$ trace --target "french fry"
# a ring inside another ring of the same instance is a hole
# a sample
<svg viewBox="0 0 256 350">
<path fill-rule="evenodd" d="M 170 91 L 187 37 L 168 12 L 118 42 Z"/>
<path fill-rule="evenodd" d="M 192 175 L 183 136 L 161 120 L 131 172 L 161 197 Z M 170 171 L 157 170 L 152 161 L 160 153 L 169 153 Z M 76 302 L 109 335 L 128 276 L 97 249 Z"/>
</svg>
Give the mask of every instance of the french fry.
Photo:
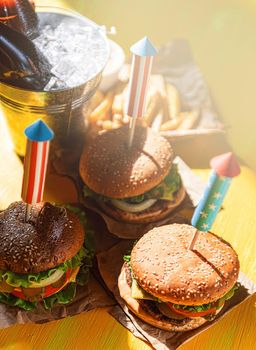
<svg viewBox="0 0 256 350">
<path fill-rule="evenodd" d="M 99 119 L 94 123 L 90 123 L 93 125 L 96 124 L 98 126 L 102 127 L 104 121 L 109 120 L 110 120 L 111 116 L 112 115 L 108 112 L 106 113 Z"/>
<path fill-rule="evenodd" d="M 99 120 L 106 120 L 108 116 L 108 112 L 110 111 L 112 105 L 113 99 L 113 92 L 108 92 L 110 93 L 107 93 L 103 100 L 92 112 L 89 117 L 89 121 L 92 122 L 96 122 Z"/>
<path fill-rule="evenodd" d="M 154 119 L 154 118 L 158 113 L 160 109 L 164 109 L 167 108 L 166 92 L 165 83 L 164 79 L 162 75 L 154 74 L 156 75 L 151 75 L 149 83 L 148 95 L 147 100 L 147 104 L 144 119 L 146 122 L 148 126 L 150 126 Z"/>
<path fill-rule="evenodd" d="M 169 119 L 175 119 L 178 115 L 180 112 L 180 107 L 181 109 L 180 103 L 180 99 L 179 94 L 175 86 L 168 83 L 166 83 L 167 102 L 168 113 Z"/>
<path fill-rule="evenodd" d="M 166 89 L 166 84 L 163 76 L 158 74 L 153 74 L 155 75 L 151 75 L 149 84 L 156 90 L 158 91 L 163 98 L 166 98 L 167 94 Z"/>
<path fill-rule="evenodd" d="M 104 98 L 104 94 L 99 90 L 97 90 L 93 96 L 91 100 L 90 106 L 90 110 L 93 111 L 100 105 Z"/>
<path fill-rule="evenodd" d="M 105 130 L 112 130 L 113 128 L 113 122 L 110 120 L 106 120 L 102 121 L 102 129 Z"/>
<path fill-rule="evenodd" d="M 160 129 L 161 125 L 163 121 L 164 115 L 163 116 L 163 111 L 162 108 L 154 118 L 151 124 L 151 129 L 155 131 L 156 132 L 158 132 Z"/>
<path fill-rule="evenodd" d="M 185 130 L 193 128 L 199 117 L 199 111 L 196 110 L 188 112 L 180 112 L 181 104 L 179 94 L 175 86 L 166 82 L 162 75 L 152 75 L 150 78 L 149 87 L 147 97 L 145 114 L 143 117 L 143 125 L 150 126 L 154 131 Z M 99 90 L 94 96 L 91 105 L 93 109 L 89 118 L 91 125 L 95 125 L 95 130 L 104 130 L 102 131 L 110 130 L 129 124 L 131 118 L 125 114 L 125 102 L 127 101 L 128 93 L 128 88 L 127 79 L 122 80 L 111 90 L 104 96 Z"/>
<path fill-rule="evenodd" d="M 123 118 L 124 117 L 120 114 L 115 113 L 117 114 L 112 115 L 112 118 L 113 122 L 117 122 L 121 124 L 122 124 Z"/>
<path fill-rule="evenodd" d="M 150 126 L 154 118 L 157 114 L 162 104 L 162 99 L 161 95 L 158 91 L 153 88 L 151 89 L 149 89 L 148 100 L 146 109 L 145 114 L 143 117 L 143 118 L 148 126 Z"/>
<path fill-rule="evenodd" d="M 122 127 L 122 122 L 120 121 L 115 120 L 113 121 L 112 122 L 112 128 L 114 129 Z"/>
<path fill-rule="evenodd" d="M 162 116 L 162 122 L 166 121 L 169 119 L 168 110 L 168 102 L 167 95 L 166 84 L 165 80 L 163 76 L 158 74 L 154 74 L 156 75 L 152 75 L 150 79 L 150 84 L 152 84 L 152 85 L 160 95 L 162 100 L 161 101 Z M 158 112 L 159 114 L 159 109 Z"/>
<path fill-rule="evenodd" d="M 124 115 L 122 121 L 124 125 L 125 123 L 125 125 L 130 123 L 131 118 L 127 115 Z"/>
<path fill-rule="evenodd" d="M 112 109 L 112 114 L 121 114 L 121 115 L 123 114 L 124 102 L 124 97 L 123 93 L 121 93 L 116 95 L 115 95 L 113 100 Z"/>
<path fill-rule="evenodd" d="M 191 110 L 193 111 L 184 112 L 180 113 L 180 117 L 184 119 L 182 121 L 179 125 L 177 129 L 180 130 L 188 130 L 193 128 L 197 122 L 199 117 L 199 110 Z"/>
<path fill-rule="evenodd" d="M 176 130 L 182 122 L 185 117 L 183 116 L 179 116 L 179 117 L 168 120 L 168 121 L 161 125 L 160 130 L 161 131 L 163 131 Z"/>
</svg>

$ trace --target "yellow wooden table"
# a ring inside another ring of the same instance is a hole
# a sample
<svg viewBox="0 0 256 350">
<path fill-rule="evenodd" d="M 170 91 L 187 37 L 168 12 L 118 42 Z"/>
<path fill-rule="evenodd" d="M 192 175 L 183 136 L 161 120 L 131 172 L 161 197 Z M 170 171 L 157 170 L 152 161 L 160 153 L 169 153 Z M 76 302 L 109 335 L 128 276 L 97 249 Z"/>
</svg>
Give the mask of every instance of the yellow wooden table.
<svg viewBox="0 0 256 350">
<path fill-rule="evenodd" d="M 100 309 L 62 320 L 42 325 L 17 325 L 5 330 L 0 330 L 0 349 L 9 350 L 43 349 L 56 350 L 126 350 L 130 349 L 143 350 L 150 349 L 147 345 L 134 337 L 108 314 L 107 309 Z M 222 236 L 233 244 L 239 255 L 241 263 L 241 269 L 256 283 L 256 176 L 254 172 L 243 166 L 241 175 L 233 180 L 232 184 L 224 203 L 225 209 L 220 212 L 212 230 Z M 256 330 L 256 296 L 241 307 L 233 311 L 217 324 L 179 349 L 185 350 L 256 350 L 255 340 Z M 0 117 L 0 208 L 4 208 L 11 202 L 20 198 L 20 194 L 22 174 L 22 164 L 12 150 L 7 134 Z M 195 170 L 198 175 L 206 178 L 209 170 Z M 60 181 L 58 185 L 61 193 L 61 187 L 66 185 Z"/>
<path fill-rule="evenodd" d="M 117 40 L 127 49 L 129 45 L 147 33 L 158 46 L 176 36 L 189 38 L 195 50 L 196 58 L 206 75 L 215 96 L 219 91 L 218 102 L 221 110 L 225 115 L 228 123 L 235 127 L 230 137 L 237 152 L 255 167 L 255 156 L 251 146 L 255 143 L 255 133 L 250 131 L 254 129 L 249 121 L 254 100 L 254 86 L 255 80 L 249 62 L 253 68 L 255 53 L 255 46 L 247 44 L 244 38 L 249 38 L 255 31 L 255 10 L 251 0 L 235 1 L 236 5 L 233 9 L 231 0 L 224 3 L 220 0 L 214 2 L 194 0 L 188 4 L 184 1 L 177 2 L 164 0 L 156 1 L 132 1 L 121 2 L 116 0 L 104 1 L 38 0 L 37 3 L 44 4 L 72 6 L 97 22 L 109 26 L 116 25 L 118 30 Z M 25 350 L 29 349 L 42 350 L 143 350 L 150 349 L 146 344 L 134 337 L 108 314 L 107 309 L 102 309 L 42 325 L 19 325 L 0 331 L 0 350 Z M 244 166 L 241 176 L 234 179 L 224 203 L 225 209 L 220 212 L 212 230 L 230 241 L 239 254 L 242 271 L 256 283 L 256 174 Z M 241 307 L 233 311 L 217 324 L 179 349 L 185 350 L 256 350 L 256 296 Z M 22 174 L 22 164 L 12 150 L 0 117 L 0 208 L 4 208 L 11 202 L 20 198 Z M 66 191 L 61 191 L 67 185 L 64 179 L 59 179 L 58 187 L 60 190 L 58 199 L 67 200 Z M 248 121 L 243 126 L 247 132 L 246 142 L 241 141 L 241 115 Z M 234 73 L 241 83 L 242 89 L 238 89 L 233 82 Z M 200 177 L 207 178 L 208 170 L 195 170 Z M 221 61 L 216 63 L 216 52 L 223 53 Z M 54 196 L 50 190 L 47 197 L 54 200 Z M 225 66 L 225 80 L 221 76 Z M 128 20 L 129 10 L 133 21 Z M 145 5 L 149 6 L 145 17 Z M 156 15 L 159 23 L 155 25 Z M 205 49 L 210 41 L 210 48 Z M 242 45 L 244 50 L 237 50 Z M 247 8 L 241 8 L 247 3 Z M 238 69 L 242 64 L 243 70 Z M 239 31 L 236 24 L 240 24 Z M 221 28 L 227 29 L 221 32 Z"/>
</svg>

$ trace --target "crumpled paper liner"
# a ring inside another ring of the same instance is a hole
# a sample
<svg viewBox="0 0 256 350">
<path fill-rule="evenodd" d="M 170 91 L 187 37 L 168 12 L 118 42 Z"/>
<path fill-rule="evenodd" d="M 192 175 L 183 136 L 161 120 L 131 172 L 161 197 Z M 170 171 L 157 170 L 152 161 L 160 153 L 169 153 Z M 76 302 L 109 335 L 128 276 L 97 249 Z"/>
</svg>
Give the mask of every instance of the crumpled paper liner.
<svg viewBox="0 0 256 350">
<path fill-rule="evenodd" d="M 43 306 L 39 304 L 37 309 L 32 311 L 25 311 L 15 307 L 8 306 L 4 304 L 0 304 L 0 328 L 6 328 L 15 324 L 38 323 L 44 323 L 74 315 L 97 308 L 109 306 L 113 306 L 115 303 L 96 280 L 92 274 L 90 274 L 88 285 L 82 286 L 78 286 L 76 296 L 72 302 L 67 305 L 57 305 L 51 310 L 45 310 Z"/>
<path fill-rule="evenodd" d="M 123 256 L 133 247 L 133 241 L 122 241 L 107 251 L 97 254 L 98 266 L 103 279 L 109 289 L 114 295 L 120 306 L 114 306 L 110 312 L 112 316 L 137 337 L 148 343 L 157 350 L 175 350 L 182 344 L 191 339 L 213 325 L 221 319 L 234 308 L 252 296 L 256 291 L 256 286 L 241 272 L 238 280 L 240 284 L 239 288 L 232 299 L 226 302 L 221 312 L 215 320 L 204 325 L 197 329 L 186 332 L 170 332 L 158 329 L 145 323 L 130 312 L 123 300 L 120 296 L 117 283 L 118 278 L 123 262 Z"/>
<path fill-rule="evenodd" d="M 168 223 L 181 222 L 185 216 L 189 218 L 193 212 L 193 208 L 197 206 L 202 196 L 205 186 L 204 182 L 200 180 L 184 162 L 180 157 L 175 157 L 175 162 L 178 166 L 179 172 L 184 186 L 187 193 L 186 197 L 179 207 L 162 219 L 156 222 L 144 224 L 138 224 L 121 222 L 104 213 L 94 200 L 90 198 L 84 198 L 81 190 L 80 201 L 86 208 L 94 211 L 100 215 L 106 223 L 108 230 L 119 238 L 130 239 L 137 239 L 154 227 L 163 225 Z"/>
</svg>

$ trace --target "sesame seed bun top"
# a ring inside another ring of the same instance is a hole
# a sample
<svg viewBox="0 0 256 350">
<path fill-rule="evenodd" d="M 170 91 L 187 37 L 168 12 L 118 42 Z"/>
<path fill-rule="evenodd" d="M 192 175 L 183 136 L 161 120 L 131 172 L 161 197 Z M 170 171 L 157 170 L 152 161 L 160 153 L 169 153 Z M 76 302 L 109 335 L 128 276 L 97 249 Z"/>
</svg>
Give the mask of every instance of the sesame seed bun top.
<svg viewBox="0 0 256 350">
<path fill-rule="evenodd" d="M 143 289 L 163 301 L 168 302 L 185 305 L 200 305 L 215 301 L 222 297 L 225 293 L 229 291 L 236 282 L 238 277 L 239 269 L 239 263 L 238 256 L 229 243 L 214 234 L 205 232 L 200 233 L 195 245 L 193 251 L 187 250 L 196 228 L 188 225 L 173 224 L 155 228 L 147 233 L 140 239 L 132 250 L 131 259 L 131 265 L 134 276 Z"/>
<path fill-rule="evenodd" d="M 14 202 L 5 210 L 0 213 L 0 270 L 7 270 L 16 273 L 24 274 L 31 273 L 38 273 L 55 267 L 74 257 L 83 245 L 84 239 L 84 230 L 77 216 L 64 208 L 52 206 L 50 203 L 42 203 L 33 206 L 29 222 L 25 222 L 25 202 Z"/>
<path fill-rule="evenodd" d="M 113 198 L 125 198 L 139 195 L 148 191 L 161 182 L 171 169 L 173 158 L 173 151 L 168 141 L 164 138 L 150 129 L 140 126 L 136 126 L 133 143 L 130 151 L 128 148 L 128 127 L 124 126 L 101 134 L 95 137 L 93 141 L 85 145 L 80 161 L 80 175 L 86 185 L 95 192 Z"/>
</svg>

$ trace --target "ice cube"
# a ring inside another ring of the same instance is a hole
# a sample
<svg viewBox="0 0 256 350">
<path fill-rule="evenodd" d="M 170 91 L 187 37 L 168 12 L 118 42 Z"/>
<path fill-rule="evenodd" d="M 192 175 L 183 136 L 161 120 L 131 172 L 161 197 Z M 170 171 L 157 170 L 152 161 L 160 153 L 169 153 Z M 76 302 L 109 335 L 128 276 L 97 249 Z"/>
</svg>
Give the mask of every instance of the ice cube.
<svg viewBox="0 0 256 350">
<path fill-rule="evenodd" d="M 76 18 L 66 17 L 58 24 L 54 23 L 45 25 L 41 28 L 40 36 L 33 41 L 44 53 L 52 66 L 51 72 L 57 79 L 54 84 L 52 79 L 46 87 L 48 89 L 55 89 L 63 86 L 63 82 L 70 87 L 74 87 L 84 83 L 89 79 L 96 75 L 98 71 L 102 69 L 107 60 L 108 48 L 100 32 L 99 28 Z"/>
<path fill-rule="evenodd" d="M 51 77 L 48 83 L 47 84 L 44 88 L 45 91 L 49 91 L 53 89 L 55 84 L 57 83 L 58 79 L 55 77 Z"/>
</svg>

